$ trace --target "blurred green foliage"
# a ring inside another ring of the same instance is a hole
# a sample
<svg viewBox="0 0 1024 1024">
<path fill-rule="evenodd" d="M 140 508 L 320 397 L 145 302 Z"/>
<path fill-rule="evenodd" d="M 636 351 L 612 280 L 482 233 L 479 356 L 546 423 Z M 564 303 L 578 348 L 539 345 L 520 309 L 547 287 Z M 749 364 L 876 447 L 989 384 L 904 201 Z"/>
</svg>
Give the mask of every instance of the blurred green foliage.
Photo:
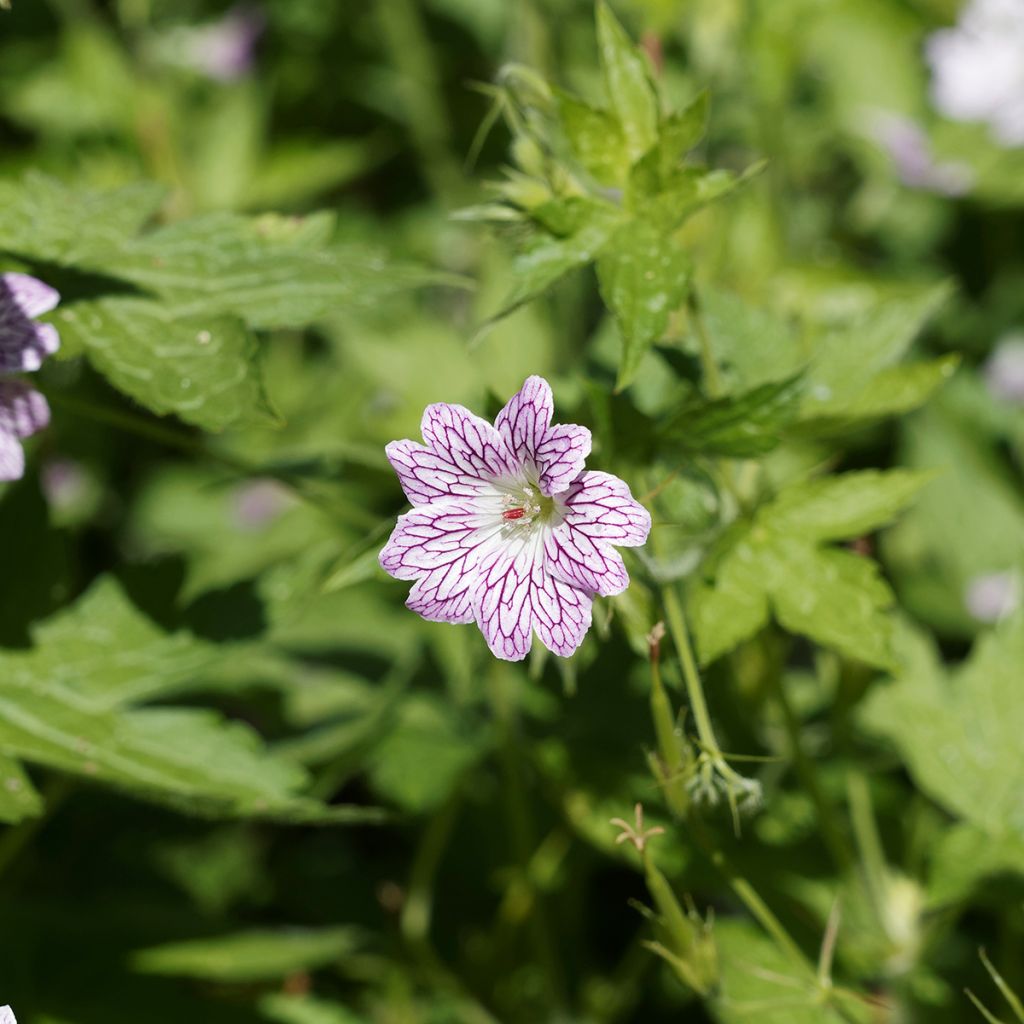
<svg viewBox="0 0 1024 1024">
<path fill-rule="evenodd" d="M 945 121 L 930 106 L 923 41 L 958 13 L 946 0 L 447 0 L 267 0 L 229 10 L 220 0 L 17 0 L 0 14 L 0 270 L 28 271 L 60 289 L 61 350 L 35 378 L 53 406 L 53 425 L 29 443 L 29 472 L 0 492 L 0 992 L 24 1024 L 276 1021 L 286 1024 L 943 1021 L 979 1020 L 963 988 L 988 1006 L 1024 987 L 1024 781 L 1021 777 L 1024 387 L 997 380 L 995 355 L 1024 327 L 1024 148 L 1000 148 L 982 126 Z M 492 414 L 534 372 L 552 380 L 560 419 L 592 427 L 592 467 L 620 474 L 654 514 L 650 544 L 630 556 L 631 589 L 596 604 L 594 630 L 570 662 L 536 650 L 526 666 L 496 662 L 475 630 L 420 621 L 376 560 L 404 500 L 382 446 L 417 433 L 423 407 L 444 400 Z M 911 119 L 937 161 L 957 161 L 971 181 L 962 196 L 910 184 L 878 128 L 883 115 Z M 640 802 L 655 833 L 618 844 L 610 818 L 629 819 Z"/>
</svg>

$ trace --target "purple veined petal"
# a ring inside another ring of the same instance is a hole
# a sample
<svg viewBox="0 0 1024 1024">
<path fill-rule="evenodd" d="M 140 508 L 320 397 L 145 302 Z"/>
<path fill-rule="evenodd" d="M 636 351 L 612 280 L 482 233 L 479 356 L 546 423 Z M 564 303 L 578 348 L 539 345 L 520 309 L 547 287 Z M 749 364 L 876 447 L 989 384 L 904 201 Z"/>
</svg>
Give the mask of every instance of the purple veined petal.
<svg viewBox="0 0 1024 1024">
<path fill-rule="evenodd" d="M 424 506 L 400 516 L 392 535 L 378 558 L 382 568 L 396 579 L 415 581 L 407 602 L 408 607 L 430 620 L 457 623 L 473 622 L 472 594 L 477 577 L 476 569 L 482 550 L 489 540 L 490 532 L 480 526 L 480 514 L 470 502 L 447 501 Z"/>
<path fill-rule="evenodd" d="M 627 484 L 616 476 L 598 471 L 589 471 L 581 474 L 561 500 L 564 504 L 563 520 L 572 529 L 595 541 L 602 541 L 619 546 L 640 546 L 646 542 L 651 526 L 651 517 L 647 509 L 634 499 Z"/>
<path fill-rule="evenodd" d="M 59 347 L 59 336 L 54 325 L 37 323 L 33 318 L 54 308 L 59 300 L 59 294 L 43 282 L 24 274 L 9 273 L 0 276 L 0 373 L 32 372 L 39 369 L 45 357 L 54 353 Z"/>
<path fill-rule="evenodd" d="M 564 491 L 582 470 L 591 449 L 591 434 L 587 428 L 571 424 L 550 425 L 553 415 L 553 396 L 549 383 L 540 376 L 530 376 L 516 395 L 512 397 L 496 418 L 495 425 L 519 464 L 535 470 L 541 492 L 549 496 Z"/>
<path fill-rule="evenodd" d="M 427 407 L 422 418 L 421 429 L 424 441 L 433 452 L 444 457 L 465 475 L 487 481 L 514 476 L 516 468 L 513 458 L 499 432 L 489 423 L 460 405 L 437 403 Z"/>
<path fill-rule="evenodd" d="M 545 538 L 545 567 L 548 573 L 571 586 L 604 596 L 609 596 L 621 593 L 628 587 L 629 577 L 621 557 L 608 542 L 595 539 L 563 522 L 556 527 L 548 531 Z"/>
<path fill-rule="evenodd" d="M 480 560 L 472 600 L 476 621 L 493 654 L 502 660 L 517 661 L 524 659 L 532 647 L 533 629 L 533 615 L 530 592 L 538 557 L 535 543 L 513 545 L 497 545 L 484 552 Z"/>
<path fill-rule="evenodd" d="M 543 645 L 560 657 L 569 657 L 578 649 L 591 625 L 593 599 L 591 594 L 572 586 L 537 567 L 535 571 L 534 585 L 531 590 L 531 602 L 534 628 Z"/>
<path fill-rule="evenodd" d="M 20 441 L 47 427 L 50 420 L 49 407 L 44 397 L 36 391 L 19 381 L 0 381 L 0 481 L 13 481 L 21 478 L 24 472 L 24 455 Z"/>
<path fill-rule="evenodd" d="M 479 493 L 490 486 L 490 482 L 471 472 L 467 472 L 460 468 L 447 456 L 410 440 L 389 442 L 385 449 L 386 456 L 397 474 L 403 490 L 412 505 L 419 506 L 441 500 L 470 497 Z"/>
</svg>

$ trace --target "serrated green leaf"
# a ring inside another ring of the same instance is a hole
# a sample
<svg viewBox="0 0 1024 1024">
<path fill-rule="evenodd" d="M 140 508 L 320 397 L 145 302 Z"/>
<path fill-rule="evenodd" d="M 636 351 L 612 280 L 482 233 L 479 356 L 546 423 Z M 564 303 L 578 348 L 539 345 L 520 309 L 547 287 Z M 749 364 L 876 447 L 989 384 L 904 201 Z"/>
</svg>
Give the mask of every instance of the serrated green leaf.
<svg viewBox="0 0 1024 1024">
<path fill-rule="evenodd" d="M 29 652 L 0 652 L 0 676 L 8 683 L 31 687 L 61 686 L 101 708 L 174 694 L 222 657 L 216 647 L 183 634 L 168 635 L 140 613 L 112 579 L 101 579 L 77 602 L 33 630 L 34 649 Z"/>
<path fill-rule="evenodd" d="M 707 130 L 710 101 L 708 90 L 702 90 L 690 103 L 663 119 L 659 127 L 659 136 L 657 144 L 662 175 L 666 180 L 678 166 L 683 157 L 702 139 Z"/>
<path fill-rule="evenodd" d="M 0 822 L 10 825 L 17 824 L 27 819 L 38 817 L 43 813 L 44 807 L 43 799 L 35 788 L 21 764 L 12 758 L 0 754 Z"/>
<path fill-rule="evenodd" d="M 607 112 L 590 106 L 571 94 L 558 90 L 555 94 L 559 118 L 569 144 L 577 159 L 593 176 L 596 181 L 607 186 L 622 186 L 628 174 L 630 161 L 626 141 L 618 121 Z"/>
<path fill-rule="evenodd" d="M 412 265 L 391 263 L 383 253 L 363 246 L 323 246 L 323 239 L 306 231 L 307 220 L 275 216 L 246 217 L 230 214 L 215 214 L 171 225 L 127 242 L 107 258 L 104 270 L 156 295 L 180 317 L 200 317 L 231 313 L 257 329 L 300 327 L 314 322 L 341 308 L 369 308 L 397 292 L 431 283 L 454 280 Z M 314 218 L 312 224 L 319 236 L 322 222 Z"/>
<path fill-rule="evenodd" d="M 661 432 L 664 439 L 685 451 L 744 458 L 766 453 L 779 444 L 781 432 L 795 421 L 799 413 L 802 385 L 801 377 L 796 376 L 762 385 L 743 393 L 685 406 L 672 416 Z"/>
<path fill-rule="evenodd" d="M 951 289 L 947 282 L 900 297 L 891 296 L 827 329 L 817 338 L 808 372 L 807 417 L 841 413 L 863 401 L 870 410 L 876 378 L 902 358 L 932 315 L 948 299 Z M 895 387 L 891 376 L 882 380 L 889 389 Z"/>
<path fill-rule="evenodd" d="M 752 522 L 740 524 L 724 539 L 724 548 L 705 570 L 708 577 L 691 590 L 691 610 L 698 649 L 702 662 L 712 661 L 752 636 L 766 623 L 769 607 L 786 630 L 806 636 L 849 657 L 884 668 L 891 666 L 891 623 L 887 613 L 894 597 L 871 560 L 848 552 L 822 547 L 820 542 L 857 535 L 888 520 L 915 496 L 927 476 L 896 471 L 888 474 L 857 473 L 791 486 L 758 512 Z"/>
<path fill-rule="evenodd" d="M 628 385 L 635 375 L 644 356 L 666 331 L 671 314 L 682 304 L 689 281 L 690 259 L 685 250 L 658 224 L 637 218 L 620 229 L 607 249 L 598 260 L 598 276 L 602 298 L 615 316 L 623 341 L 617 385 L 620 389 Z"/>
<path fill-rule="evenodd" d="M 106 298 L 64 306 L 53 316 L 70 355 L 81 351 L 116 387 L 152 411 L 162 415 L 173 413 L 183 420 L 211 431 L 220 431 L 234 422 L 261 414 L 265 420 L 269 415 L 258 363 L 256 341 L 239 319 L 222 316 L 181 316 L 170 307 L 146 299 L 130 298 Z"/>
<path fill-rule="evenodd" d="M 868 730 L 888 740 L 900 753 L 917 785 L 947 810 L 994 836 L 1008 833 L 1024 838 L 1024 761 L 1021 757 L 1021 737 L 1024 733 L 1024 703 L 1020 698 L 1020 667 L 1024 662 L 1024 620 L 1020 616 L 1005 622 L 978 641 L 965 665 L 947 675 L 930 640 L 907 631 L 900 639 L 901 670 L 891 683 L 880 685 L 869 697 L 862 718 Z"/>
<path fill-rule="evenodd" d="M 891 666 L 892 625 L 886 610 L 894 603 L 893 593 L 882 578 L 878 566 L 868 558 L 837 549 L 820 549 L 795 541 L 788 543 L 780 539 L 772 552 L 783 570 L 774 577 L 770 591 L 773 608 L 780 624 L 789 632 L 804 635 L 851 658 L 881 667 Z"/>
<path fill-rule="evenodd" d="M 549 227 L 533 229 L 526 243 L 514 258 L 512 271 L 513 285 L 500 310 L 488 319 L 480 329 L 482 333 L 525 303 L 537 297 L 566 274 L 591 262 L 607 244 L 623 218 L 621 212 L 609 204 L 579 197 L 561 200 L 554 200 L 534 211 L 534 215 L 547 224 L 560 229 L 558 234 L 553 234 Z"/>
<path fill-rule="evenodd" d="M 67 265 L 87 265 L 102 271 L 105 257 L 138 232 L 159 210 L 166 193 L 162 186 L 146 183 L 108 191 L 98 191 L 70 186 L 45 175 L 30 171 L 19 181 L 0 181 L 0 249 L 30 258 Z"/>
<path fill-rule="evenodd" d="M 656 141 L 659 116 L 658 101 L 645 57 L 629 37 L 606 3 L 602 0 L 597 5 L 597 28 L 600 57 L 610 104 L 622 128 L 630 158 L 633 162 L 643 156 Z"/>
<path fill-rule="evenodd" d="M 897 470 L 884 472 L 868 470 L 812 480 L 789 487 L 761 514 L 758 521 L 781 535 L 787 534 L 818 541 L 855 537 L 870 532 L 891 521 L 912 502 L 920 491 L 933 477 L 932 473 Z"/>
<path fill-rule="evenodd" d="M 214 938 L 171 943 L 139 951 L 131 957 L 134 970 L 144 973 L 231 983 L 244 983 L 282 978 L 299 971 L 307 971 L 328 966 L 351 954 L 361 944 L 358 932 L 348 927 L 317 929 L 300 928 L 255 930 Z"/>
</svg>

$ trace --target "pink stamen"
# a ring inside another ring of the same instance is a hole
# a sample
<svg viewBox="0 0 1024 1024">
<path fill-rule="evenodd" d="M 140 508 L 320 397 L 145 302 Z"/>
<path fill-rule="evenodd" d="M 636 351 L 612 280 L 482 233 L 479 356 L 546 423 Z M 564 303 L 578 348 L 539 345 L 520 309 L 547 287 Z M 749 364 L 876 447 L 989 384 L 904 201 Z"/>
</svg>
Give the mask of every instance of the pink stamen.
<svg viewBox="0 0 1024 1024">
<path fill-rule="evenodd" d="M 521 507 L 517 507 L 503 512 L 502 515 L 503 519 L 510 521 L 518 520 L 524 517 L 525 513 L 525 509 Z"/>
</svg>

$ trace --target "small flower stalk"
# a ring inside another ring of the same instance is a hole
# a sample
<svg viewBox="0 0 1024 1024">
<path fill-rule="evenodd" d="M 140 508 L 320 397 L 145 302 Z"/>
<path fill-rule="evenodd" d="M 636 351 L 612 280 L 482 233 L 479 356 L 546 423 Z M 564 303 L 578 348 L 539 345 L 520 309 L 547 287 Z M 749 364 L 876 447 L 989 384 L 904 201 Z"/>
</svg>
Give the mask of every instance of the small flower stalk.
<svg viewBox="0 0 1024 1024">
<path fill-rule="evenodd" d="M 15 375 L 37 371 L 46 357 L 59 349 L 59 337 L 53 325 L 38 322 L 37 318 L 55 308 L 59 301 L 59 293 L 34 277 L 19 273 L 0 274 L 0 482 L 19 480 L 24 475 L 25 461 L 22 442 L 47 426 L 50 418 L 49 407 L 44 397 Z"/>
<path fill-rule="evenodd" d="M 607 473 L 583 470 L 592 445 L 589 429 L 573 424 L 553 424 L 553 395 L 545 379 L 531 376 L 491 424 L 458 405 L 437 404 L 427 407 L 422 420 L 423 445 L 407 439 L 390 443 L 385 451 L 414 510 L 401 516 L 378 560 L 393 578 L 414 582 L 406 606 L 430 621 L 477 624 L 496 658 L 520 661 L 531 651 L 534 634 L 551 652 L 566 658 L 576 651 L 591 625 L 594 598 L 622 593 L 630 579 L 616 547 L 643 545 L 651 528 L 651 517 L 622 480 Z"/>
<path fill-rule="evenodd" d="M 660 826 L 644 828 L 642 804 L 637 804 L 634 810 L 635 821 L 632 825 L 621 819 L 613 819 L 611 823 L 622 830 L 615 843 L 630 842 L 642 857 L 647 887 L 654 904 L 653 922 L 657 939 L 644 944 L 666 962 L 682 983 L 701 996 L 706 996 L 717 986 L 719 975 L 718 952 L 713 936 L 713 914 L 703 920 L 689 898 L 685 910 L 680 904 L 669 882 L 655 864 L 650 852 L 649 840 L 665 832 Z"/>
</svg>

